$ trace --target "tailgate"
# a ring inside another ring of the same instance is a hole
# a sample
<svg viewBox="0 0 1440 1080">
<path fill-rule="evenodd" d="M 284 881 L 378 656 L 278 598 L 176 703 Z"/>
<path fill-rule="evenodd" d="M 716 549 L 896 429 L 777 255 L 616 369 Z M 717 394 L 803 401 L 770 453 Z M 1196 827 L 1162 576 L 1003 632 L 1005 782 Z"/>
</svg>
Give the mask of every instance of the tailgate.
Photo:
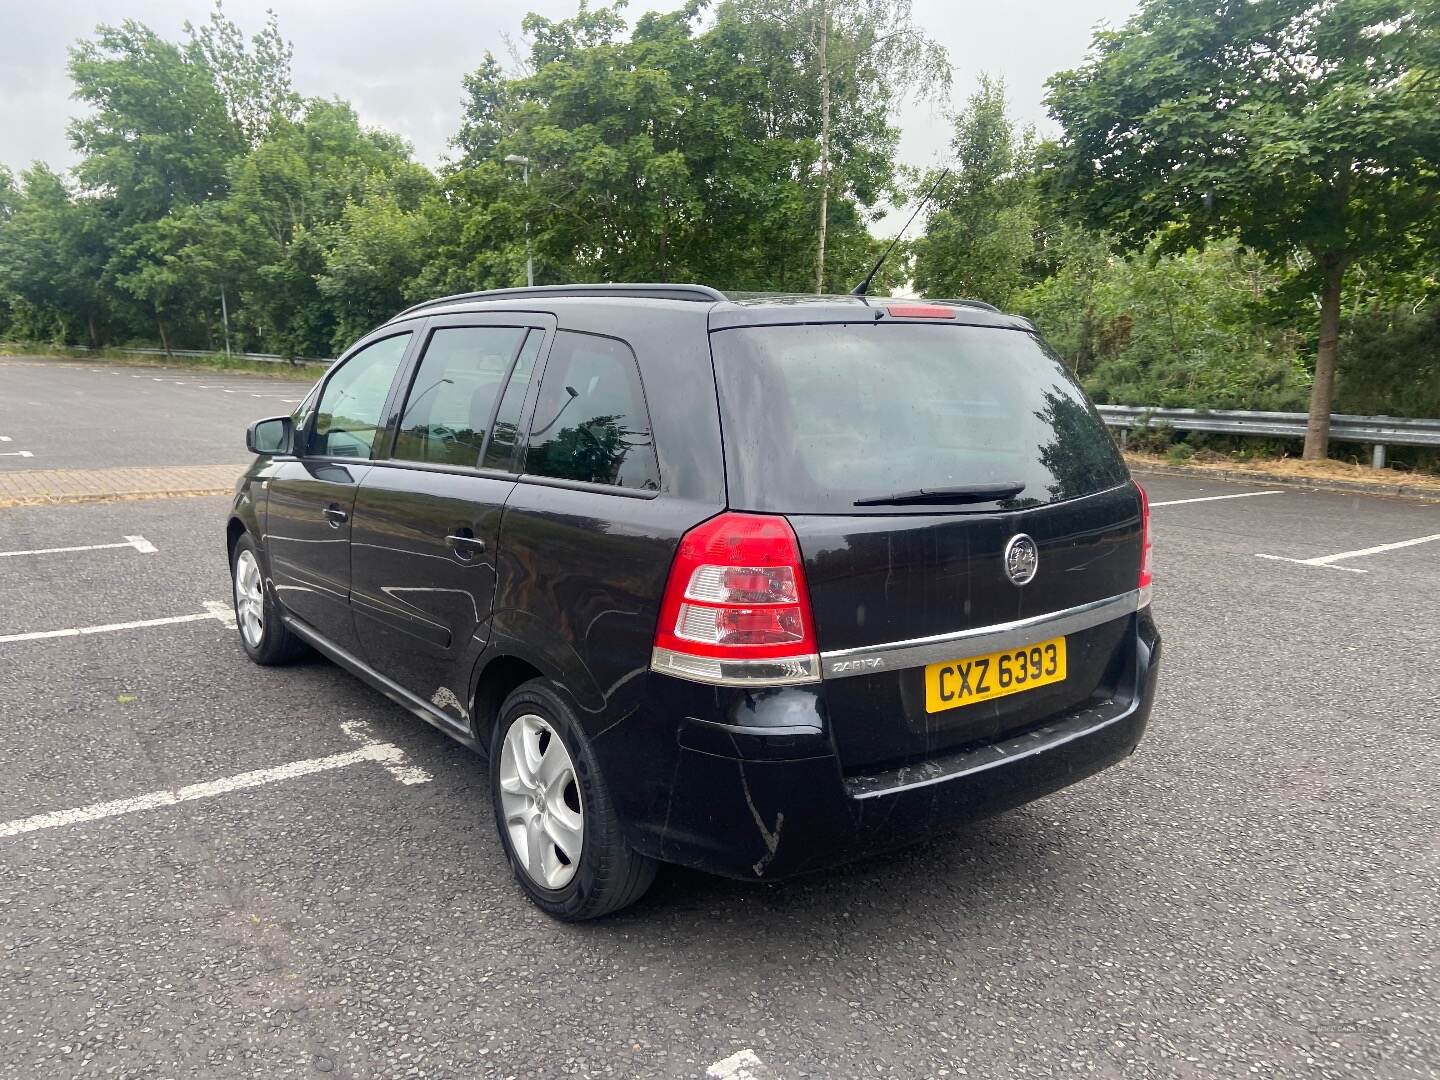
<svg viewBox="0 0 1440 1080">
<path fill-rule="evenodd" d="M 1141 500 L 1117 450 L 1078 384 L 1034 333 L 1006 327 L 870 319 L 866 321 L 743 327 L 711 333 L 725 438 L 728 490 L 732 509 L 786 515 L 800 544 L 823 666 L 827 715 L 847 773 L 888 766 L 1021 729 L 1111 695 L 1132 635 L 1143 540 Z M 926 668 L 976 657 L 983 660 L 934 670 L 927 690 Z M 973 676 L 985 693 L 964 685 Z"/>
<path fill-rule="evenodd" d="M 1113 695 L 1135 611 L 1141 522 L 1138 492 L 1128 484 L 1083 500 L 1019 514 L 888 519 L 791 516 L 803 554 L 823 665 L 827 714 L 846 770 L 892 765 L 1019 729 Z M 1011 672 L 1004 688 L 994 662 L 964 670 L 969 680 L 1001 694 L 964 702 L 953 662 L 1031 648 L 1058 638 L 1064 639 L 1064 679 L 1046 683 L 1046 672 L 1055 667 L 1055 652 L 1040 657 L 1040 679 L 1029 679 L 1029 662 Z M 1002 564 L 1005 545 L 1019 532 L 1033 537 L 1039 556 L 1035 579 L 1023 588 L 1010 584 Z M 926 687 L 927 666 L 950 667 L 951 675 Z M 1016 686 L 1022 673 L 1034 687 Z"/>
</svg>

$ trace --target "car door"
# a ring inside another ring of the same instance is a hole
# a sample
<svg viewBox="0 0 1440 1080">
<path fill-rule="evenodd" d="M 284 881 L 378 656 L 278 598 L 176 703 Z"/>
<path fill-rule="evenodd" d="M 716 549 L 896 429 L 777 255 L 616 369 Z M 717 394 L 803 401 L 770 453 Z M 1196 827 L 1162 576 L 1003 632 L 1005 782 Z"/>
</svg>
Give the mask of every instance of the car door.
<svg viewBox="0 0 1440 1080">
<path fill-rule="evenodd" d="M 660 473 L 649 413 L 635 355 L 628 342 L 612 337 L 560 329 L 546 359 L 531 414 L 519 480 L 506 505 L 492 632 L 492 648 L 544 657 L 542 666 L 558 674 L 589 716 L 617 692 L 634 696 L 645 683 L 635 677 L 649 665 L 659 604 L 678 538 L 678 531 L 720 508 L 659 498 Z"/>
<path fill-rule="evenodd" d="M 505 502 L 514 486 L 515 435 L 536 365 L 555 323 L 551 316 L 521 312 L 436 318 L 426 324 L 423 344 L 409 368 L 392 449 L 366 474 L 357 491 L 352 518 L 352 610 L 363 655 L 371 666 L 458 723 L 466 722 L 469 676 L 486 639 L 495 586 L 495 563 Z"/>
<path fill-rule="evenodd" d="M 411 330 L 392 331 L 365 342 L 336 364 L 323 383 L 315 408 L 296 437 L 296 457 L 278 462 L 267 486 L 266 543 L 270 575 L 283 607 L 342 649 L 353 652 L 357 647 L 349 605 L 351 574 L 350 517 L 357 488 L 367 472 L 387 425 L 394 386 L 411 343 Z"/>
</svg>

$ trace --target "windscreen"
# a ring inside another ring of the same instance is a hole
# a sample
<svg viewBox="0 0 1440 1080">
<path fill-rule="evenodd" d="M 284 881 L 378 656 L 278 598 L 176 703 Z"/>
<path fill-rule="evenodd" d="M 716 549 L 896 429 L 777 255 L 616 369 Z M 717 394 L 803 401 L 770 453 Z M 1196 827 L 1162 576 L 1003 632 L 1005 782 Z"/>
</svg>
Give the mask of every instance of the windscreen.
<svg viewBox="0 0 1440 1080">
<path fill-rule="evenodd" d="M 1123 460 L 1078 384 L 1043 342 L 1031 333 L 1002 328 L 884 322 L 734 328 L 711 334 L 721 404 L 730 502 L 735 509 L 816 514 L 979 512 L 1024 508 L 1073 499 L 1113 487 L 1128 479 Z M 873 499 L 1001 484 L 1016 494 L 964 502 L 874 504 Z"/>
</svg>

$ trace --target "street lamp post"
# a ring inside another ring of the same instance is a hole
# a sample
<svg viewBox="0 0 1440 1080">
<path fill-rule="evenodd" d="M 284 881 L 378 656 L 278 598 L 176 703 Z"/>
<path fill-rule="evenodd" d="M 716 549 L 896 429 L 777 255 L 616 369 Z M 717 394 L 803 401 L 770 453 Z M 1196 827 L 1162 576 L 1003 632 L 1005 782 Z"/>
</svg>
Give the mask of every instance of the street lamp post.
<svg viewBox="0 0 1440 1080">
<path fill-rule="evenodd" d="M 531 249 L 529 216 L 527 207 L 527 216 L 525 224 L 527 259 L 526 269 L 527 279 L 527 286 L 534 287 L 533 260 Z M 523 182 L 527 189 L 528 195 L 528 181 L 530 157 L 521 155 L 511 154 L 504 158 L 505 163 L 522 165 Z"/>
</svg>

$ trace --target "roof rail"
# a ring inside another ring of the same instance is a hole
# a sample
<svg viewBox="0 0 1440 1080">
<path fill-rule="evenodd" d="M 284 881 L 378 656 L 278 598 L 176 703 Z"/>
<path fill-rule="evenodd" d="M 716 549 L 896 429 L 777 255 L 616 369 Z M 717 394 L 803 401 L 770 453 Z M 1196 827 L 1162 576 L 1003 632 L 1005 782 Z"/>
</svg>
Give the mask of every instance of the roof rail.
<svg viewBox="0 0 1440 1080">
<path fill-rule="evenodd" d="M 973 299 L 955 298 L 925 298 L 925 302 L 951 304 L 985 310 L 1000 313 L 1004 313 L 1001 309 L 989 303 Z"/>
<path fill-rule="evenodd" d="M 661 299 L 702 302 L 726 301 L 726 295 L 711 287 L 695 284 L 645 283 L 595 283 L 591 284 L 549 285 L 497 289 L 464 293 L 437 298 L 414 305 L 393 317 L 399 318 L 424 309 L 450 303 L 479 300 L 564 296 L 575 297 L 619 297 Z"/>
</svg>

